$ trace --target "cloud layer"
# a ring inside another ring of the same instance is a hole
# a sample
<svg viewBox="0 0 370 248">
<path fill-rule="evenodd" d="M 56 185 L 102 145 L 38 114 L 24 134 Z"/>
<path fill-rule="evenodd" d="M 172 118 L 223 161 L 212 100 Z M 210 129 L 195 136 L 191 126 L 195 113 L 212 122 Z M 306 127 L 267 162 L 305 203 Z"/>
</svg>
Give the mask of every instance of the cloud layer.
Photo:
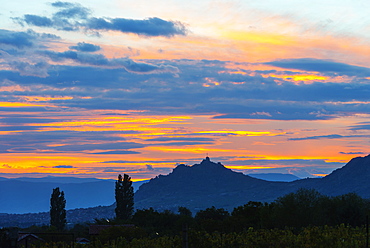
<svg viewBox="0 0 370 248">
<path fill-rule="evenodd" d="M 142 20 L 138 20 L 123 18 L 100 18 L 91 16 L 92 11 L 89 9 L 77 3 L 62 2 L 61 1 L 50 3 L 57 11 L 53 13 L 51 17 L 42 16 L 30 14 L 26 14 L 22 17 L 14 18 L 15 21 L 23 25 L 42 27 L 54 28 L 58 30 L 69 31 L 78 31 L 93 32 L 97 35 L 102 31 L 115 31 L 125 33 L 130 33 L 150 37 L 160 36 L 169 37 L 177 35 L 186 35 L 187 31 L 185 25 L 177 21 L 167 21 L 156 17 L 152 17 Z"/>
<path fill-rule="evenodd" d="M 116 178 L 116 173 L 129 172 L 139 179 L 143 179 L 170 172 L 177 163 L 196 164 L 208 155 L 214 160 L 241 172 L 271 172 L 294 173 L 299 176 L 322 176 L 341 166 L 352 157 L 367 153 L 369 149 L 370 124 L 368 120 L 370 116 L 370 69 L 367 53 L 370 49 L 365 36 L 334 35 L 304 23 L 296 16 L 279 15 L 273 16 L 260 11 L 260 19 L 253 21 L 247 12 L 239 15 L 229 6 L 231 15 L 225 15 L 225 6 L 210 10 L 218 19 L 208 13 L 176 12 L 179 6 L 168 6 L 168 11 L 160 10 L 150 2 L 146 3 L 153 15 L 146 15 L 145 8 L 134 8 L 135 3 L 115 12 L 124 15 L 119 16 L 75 3 L 57 1 L 49 4 L 39 14 L 26 9 L 11 18 L 13 24 L 0 27 L 0 150 L 2 157 L 0 172 L 11 175 L 23 173 L 74 175 Z"/>
</svg>

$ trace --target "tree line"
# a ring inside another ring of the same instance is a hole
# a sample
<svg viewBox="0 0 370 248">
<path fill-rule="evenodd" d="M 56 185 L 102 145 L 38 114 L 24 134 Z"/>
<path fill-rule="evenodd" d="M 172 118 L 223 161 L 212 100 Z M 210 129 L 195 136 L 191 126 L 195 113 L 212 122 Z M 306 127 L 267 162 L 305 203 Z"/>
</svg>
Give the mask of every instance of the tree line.
<svg viewBox="0 0 370 248">
<path fill-rule="evenodd" d="M 204 231 L 208 233 L 219 232 L 225 233 L 234 232 L 241 232 L 251 228 L 256 229 L 272 229 L 276 228 L 280 229 L 289 228 L 296 230 L 310 226 L 335 226 L 343 224 L 347 226 L 358 227 L 366 225 L 367 216 L 370 214 L 370 201 L 361 197 L 354 193 L 350 193 L 338 196 L 326 196 L 313 189 L 303 189 L 284 195 L 269 203 L 251 201 L 241 206 L 236 207 L 230 212 L 222 208 L 217 208 L 213 206 L 199 211 L 194 215 L 190 210 L 185 207 L 179 207 L 177 213 L 167 210 L 161 212 L 157 211 L 152 208 L 146 209 L 137 209 L 130 219 L 124 220 L 124 223 L 130 223 L 144 229 L 152 235 L 158 233 L 171 235 L 181 230 L 186 225 L 189 229 Z M 116 220 L 104 220 L 96 220 L 99 224 L 110 223 L 118 224 L 123 222 Z"/>
<path fill-rule="evenodd" d="M 158 212 L 153 209 L 139 209 L 134 212 L 134 193 L 130 176 L 126 174 L 123 177 L 120 174 L 115 184 L 115 197 L 116 203 L 115 212 L 116 218 L 108 221 L 111 223 L 131 223 L 142 227 L 146 227 L 154 229 L 170 229 L 177 230 L 172 226 L 176 223 L 176 218 L 183 220 L 186 215 L 188 225 L 210 232 L 217 231 L 240 231 L 248 227 L 259 228 L 282 228 L 286 227 L 299 228 L 311 225 L 319 226 L 328 225 L 332 226 L 344 223 L 353 226 L 359 226 L 365 224 L 366 217 L 370 211 L 370 200 L 362 198 L 354 193 L 350 193 L 338 196 L 326 196 L 313 189 L 300 189 L 295 192 L 284 195 L 269 203 L 255 202 L 251 201 L 242 206 L 237 206 L 230 214 L 226 209 L 212 207 L 199 211 L 193 216 L 190 210 L 184 207 L 179 207 L 178 214 L 174 213 L 170 211 Z M 65 208 L 66 202 L 63 191 L 55 187 L 51 196 L 50 205 L 50 224 L 59 230 L 64 230 L 66 222 L 66 213 Z M 166 223 L 161 228 L 160 223 Z M 105 223 L 101 220 L 96 221 L 100 223 Z"/>
<path fill-rule="evenodd" d="M 210 207 L 194 214 L 185 207 L 179 207 L 177 213 L 167 210 L 160 212 L 152 208 L 136 210 L 130 218 L 124 222 L 134 224 L 135 228 L 119 226 L 120 220 L 95 220 L 99 224 L 114 224 L 111 228 L 107 229 L 98 236 L 98 244 L 109 244 L 113 247 L 324 247 L 368 247 L 368 233 L 367 222 L 370 211 L 370 200 L 362 198 L 355 193 L 351 193 L 338 196 L 326 196 L 313 189 L 303 189 L 284 195 L 269 203 L 251 201 L 241 206 L 236 207 L 230 212 L 222 208 Z M 186 240 L 188 246 L 183 245 Z"/>
</svg>

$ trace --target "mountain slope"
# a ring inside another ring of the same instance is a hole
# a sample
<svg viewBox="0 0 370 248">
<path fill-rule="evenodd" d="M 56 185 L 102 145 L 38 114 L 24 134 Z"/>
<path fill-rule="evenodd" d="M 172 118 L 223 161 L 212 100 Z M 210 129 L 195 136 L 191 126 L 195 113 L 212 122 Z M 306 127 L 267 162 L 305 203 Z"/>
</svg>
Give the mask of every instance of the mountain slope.
<svg viewBox="0 0 370 248">
<path fill-rule="evenodd" d="M 350 160 L 345 166 L 334 171 L 322 179 L 322 184 L 319 190 L 323 193 L 329 195 L 338 195 L 353 192 L 365 198 L 370 198 L 370 155 L 363 157 L 357 157 Z"/>
<path fill-rule="evenodd" d="M 153 207 L 160 210 L 167 209 L 171 209 L 175 210 L 178 206 L 184 206 L 195 211 L 212 206 L 221 206 L 227 209 L 231 209 L 236 206 L 244 204 L 249 201 L 271 201 L 281 194 L 294 191 L 295 187 L 289 187 L 288 183 L 276 182 L 270 182 L 248 176 L 225 168 L 222 164 L 212 162 L 208 157 L 200 163 L 192 166 L 180 165 L 175 168 L 172 173 L 166 176 L 160 176 L 150 180 L 149 182 L 141 186 L 135 195 L 135 206 L 138 208 L 146 208 Z"/>
<path fill-rule="evenodd" d="M 278 197 L 297 190 L 300 188 L 308 188 L 315 189 L 324 194 L 334 196 L 354 192 L 365 198 L 370 198 L 370 155 L 363 158 L 354 158 L 346 165 L 323 178 L 312 178 L 297 180 L 290 182 L 274 182 L 262 180 L 238 173 L 226 168 L 222 164 L 212 162 L 208 157 L 200 163 L 192 166 L 180 165 L 173 170 L 173 172 L 165 176 L 159 176 L 142 185 L 135 195 L 135 206 L 140 209 L 152 207 L 159 210 L 169 209 L 176 210 L 178 206 L 182 206 L 187 207 L 193 211 L 206 208 L 211 206 L 220 207 L 230 210 L 237 206 L 243 205 L 250 201 L 254 201 L 269 202 L 274 200 Z"/>
</svg>

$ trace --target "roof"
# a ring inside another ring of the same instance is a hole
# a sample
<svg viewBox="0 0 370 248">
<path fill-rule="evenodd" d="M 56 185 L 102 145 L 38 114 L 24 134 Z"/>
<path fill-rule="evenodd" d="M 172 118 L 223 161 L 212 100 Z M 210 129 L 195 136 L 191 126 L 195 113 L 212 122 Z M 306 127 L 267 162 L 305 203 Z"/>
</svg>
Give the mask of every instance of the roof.
<svg viewBox="0 0 370 248">
<path fill-rule="evenodd" d="M 30 237 L 37 240 L 44 241 L 43 239 L 33 234 L 29 233 L 25 234 L 20 234 L 18 238 L 18 242 L 23 240 L 29 237 Z"/>
<path fill-rule="evenodd" d="M 79 243 L 88 243 L 91 241 L 89 239 L 85 238 L 76 238 L 76 242 Z"/>
</svg>

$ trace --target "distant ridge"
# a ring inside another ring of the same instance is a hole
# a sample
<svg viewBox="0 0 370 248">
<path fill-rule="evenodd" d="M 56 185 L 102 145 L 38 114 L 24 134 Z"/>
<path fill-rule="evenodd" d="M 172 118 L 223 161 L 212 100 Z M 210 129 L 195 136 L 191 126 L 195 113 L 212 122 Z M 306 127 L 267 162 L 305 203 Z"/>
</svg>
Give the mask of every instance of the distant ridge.
<svg viewBox="0 0 370 248">
<path fill-rule="evenodd" d="M 230 210 L 237 206 L 243 205 L 250 201 L 270 202 L 274 200 L 278 197 L 297 190 L 300 188 L 308 188 L 315 189 L 324 194 L 334 196 L 353 192 L 365 198 L 370 198 L 370 154 L 369 156 L 354 158 L 348 164 L 323 178 L 310 178 L 297 180 L 290 182 L 275 182 L 263 180 L 239 173 L 226 168 L 220 163 L 213 163 L 208 156 L 199 164 L 194 164 L 193 166 L 179 165 L 169 174 L 164 176 L 159 176 L 140 186 L 139 190 L 135 193 L 135 203 L 137 208 L 147 208 L 152 207 L 158 210 L 170 209 L 171 210 L 176 210 L 178 206 L 182 206 L 187 207 L 193 211 L 197 211 L 211 206 L 220 207 Z"/>
<path fill-rule="evenodd" d="M 283 182 L 289 182 L 302 179 L 292 174 L 274 173 L 251 173 L 253 174 L 248 174 L 248 176 L 268 181 Z"/>
<path fill-rule="evenodd" d="M 25 177 L 20 177 L 13 180 L 15 180 L 27 182 L 47 183 L 64 183 L 62 184 L 71 183 L 84 183 L 97 182 L 108 181 L 113 182 L 116 180 L 110 179 L 104 179 L 90 178 L 86 178 L 66 177 L 60 177 L 52 176 L 48 176 L 46 177 L 37 178 Z"/>
<path fill-rule="evenodd" d="M 86 208 L 111 205 L 115 202 L 114 191 L 115 180 L 110 180 L 91 178 L 59 177 L 50 177 L 38 178 L 25 178 L 27 177 L 11 179 L 5 178 L 0 178 L 0 213 L 35 213 L 49 211 L 50 207 L 50 196 L 53 188 L 58 187 L 63 191 L 64 191 L 67 202 L 66 209 Z M 136 189 L 144 182 L 133 182 L 134 189 Z"/>
</svg>

